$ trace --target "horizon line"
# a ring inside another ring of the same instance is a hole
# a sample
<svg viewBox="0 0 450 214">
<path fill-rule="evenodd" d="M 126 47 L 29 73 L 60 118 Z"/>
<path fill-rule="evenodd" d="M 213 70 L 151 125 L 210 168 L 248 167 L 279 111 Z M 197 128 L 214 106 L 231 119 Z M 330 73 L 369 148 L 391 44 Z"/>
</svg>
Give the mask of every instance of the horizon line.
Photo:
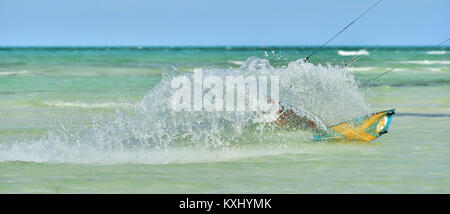
<svg viewBox="0 0 450 214">
<path fill-rule="evenodd" d="M 106 48 L 104 47 L 111 48 L 128 48 L 132 47 L 137 48 L 212 48 L 210 47 L 217 48 L 254 48 L 277 47 L 284 47 L 288 48 L 303 47 L 317 47 L 322 45 L 0 45 L 0 48 L 76 48 Z M 322 48 L 333 47 L 431 47 L 436 46 L 432 44 L 426 45 L 406 45 L 402 44 L 396 45 L 366 45 L 363 44 L 359 45 L 328 45 Z M 449 45 L 441 45 L 440 48 L 445 47 L 450 47 L 450 43 Z"/>
</svg>

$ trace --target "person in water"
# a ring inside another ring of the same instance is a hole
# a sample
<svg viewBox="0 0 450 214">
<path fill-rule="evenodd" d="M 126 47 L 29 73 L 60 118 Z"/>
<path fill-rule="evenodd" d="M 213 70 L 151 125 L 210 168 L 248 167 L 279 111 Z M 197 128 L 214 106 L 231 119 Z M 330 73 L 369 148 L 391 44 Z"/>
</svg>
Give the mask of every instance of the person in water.
<svg viewBox="0 0 450 214">
<path fill-rule="evenodd" d="M 293 110 L 288 108 L 286 108 L 282 105 L 280 104 L 281 109 L 278 112 L 278 116 L 277 120 L 274 121 L 274 123 L 281 127 L 286 127 L 307 128 L 313 128 L 313 129 L 317 128 L 316 123 L 313 121 L 305 117 L 295 114 Z"/>
<path fill-rule="evenodd" d="M 277 111 L 277 119 L 271 122 L 280 127 L 295 128 L 308 129 L 313 128 L 311 129 L 316 129 L 318 128 L 315 122 L 308 118 L 304 116 L 301 116 L 295 113 L 292 108 L 289 108 L 288 105 L 284 105 L 279 102 L 280 108 L 281 109 Z M 267 98 L 268 101 L 271 102 L 271 98 Z"/>
</svg>

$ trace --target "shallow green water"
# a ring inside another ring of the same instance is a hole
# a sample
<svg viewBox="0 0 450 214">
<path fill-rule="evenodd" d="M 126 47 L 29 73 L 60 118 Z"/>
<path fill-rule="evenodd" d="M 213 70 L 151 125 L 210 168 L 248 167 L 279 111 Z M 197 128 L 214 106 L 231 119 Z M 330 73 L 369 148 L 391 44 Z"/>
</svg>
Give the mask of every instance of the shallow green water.
<svg viewBox="0 0 450 214">
<path fill-rule="evenodd" d="M 358 89 L 373 111 L 395 108 L 399 114 L 394 120 L 388 134 L 371 143 L 314 143 L 309 140 L 313 133 L 305 132 L 279 131 L 263 138 L 249 137 L 235 145 L 206 148 L 175 146 L 168 149 L 114 147 L 110 141 L 136 131 L 141 124 L 124 116 L 123 122 L 130 125 L 111 128 L 109 136 L 100 134 L 97 129 L 79 132 L 98 123 L 107 124 L 143 102 L 144 96 L 160 81 L 163 67 L 170 64 L 185 72 L 192 72 L 194 68 L 237 68 L 252 56 L 269 60 L 274 68 L 283 68 L 290 62 L 306 56 L 312 51 L 314 47 L 272 47 L 250 48 L 243 47 L 179 48 L 142 48 L 138 47 L 118 48 L 0 48 L 0 193 L 250 193 L 450 193 L 450 183 L 450 52 L 449 48 L 431 51 L 426 47 L 389 47 L 372 51 L 376 48 L 348 47 L 325 48 L 312 58 L 311 63 L 341 65 L 349 61 L 357 51 L 364 49 L 369 52 L 348 68 L 361 82 L 379 74 L 401 62 L 405 65 L 374 82 L 370 87 Z M 84 148 L 90 141 L 100 143 L 103 147 Z M 136 140 L 136 144 L 150 144 L 154 142 Z"/>
</svg>

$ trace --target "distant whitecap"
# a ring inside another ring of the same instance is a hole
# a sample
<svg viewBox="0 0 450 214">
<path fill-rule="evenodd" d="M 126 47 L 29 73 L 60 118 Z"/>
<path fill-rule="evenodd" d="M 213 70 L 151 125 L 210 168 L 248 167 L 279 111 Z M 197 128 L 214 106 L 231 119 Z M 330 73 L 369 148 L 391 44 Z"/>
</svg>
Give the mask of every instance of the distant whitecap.
<svg viewBox="0 0 450 214">
<path fill-rule="evenodd" d="M 443 55 L 447 53 L 447 52 L 443 50 L 441 51 L 427 51 L 426 54 L 431 55 Z"/>
<path fill-rule="evenodd" d="M 424 65 L 437 64 L 446 65 L 450 64 L 450 61 L 448 60 L 433 60 L 435 61 L 429 60 L 414 60 L 410 61 L 402 61 L 402 63 L 411 64 L 419 64 Z"/>
<path fill-rule="evenodd" d="M 244 63 L 244 61 L 241 61 L 232 60 L 228 61 L 228 63 L 236 65 L 243 65 Z"/>
<path fill-rule="evenodd" d="M 32 72 L 28 71 L 24 70 L 25 71 L 14 71 L 4 72 L 0 72 L 0 76 L 6 76 L 17 75 L 30 73 Z"/>
<path fill-rule="evenodd" d="M 108 102 L 102 103 L 94 103 L 74 102 L 69 102 L 57 101 L 55 102 L 44 102 L 45 105 L 56 107 L 63 107 L 82 108 L 106 108 L 125 107 L 129 107 L 130 105 L 131 104 L 121 103 Z"/>
<path fill-rule="evenodd" d="M 363 49 L 356 51 L 347 51 L 339 50 L 338 53 L 339 55 L 344 56 L 354 56 L 365 55 L 369 55 L 369 52 L 367 50 Z"/>
</svg>

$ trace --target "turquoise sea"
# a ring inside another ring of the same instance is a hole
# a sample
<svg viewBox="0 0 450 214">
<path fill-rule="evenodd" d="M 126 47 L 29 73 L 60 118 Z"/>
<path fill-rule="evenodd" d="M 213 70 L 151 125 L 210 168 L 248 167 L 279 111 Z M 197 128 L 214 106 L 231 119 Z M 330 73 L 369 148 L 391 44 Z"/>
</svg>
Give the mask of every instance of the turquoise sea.
<svg viewBox="0 0 450 214">
<path fill-rule="evenodd" d="M 406 47 L 326 47 L 313 56 L 307 65 L 300 65 L 295 61 L 309 55 L 316 47 L 0 47 L 0 193 L 450 193 L 450 48 Z M 299 130 L 272 130 L 254 126 L 247 115 L 173 114 L 163 107 L 170 93 L 165 78 L 191 73 L 199 68 L 219 74 L 233 71 L 256 74 L 274 70 L 281 74 L 281 81 L 294 81 L 296 86 L 282 94 L 294 105 L 300 106 L 315 115 L 328 126 L 367 113 L 396 108 L 397 114 L 388 133 L 371 143 L 353 142 L 323 143 L 311 141 L 312 132 Z M 399 68 L 363 87 L 357 86 L 399 64 Z M 342 66 L 355 57 L 357 61 L 346 67 Z"/>
</svg>

